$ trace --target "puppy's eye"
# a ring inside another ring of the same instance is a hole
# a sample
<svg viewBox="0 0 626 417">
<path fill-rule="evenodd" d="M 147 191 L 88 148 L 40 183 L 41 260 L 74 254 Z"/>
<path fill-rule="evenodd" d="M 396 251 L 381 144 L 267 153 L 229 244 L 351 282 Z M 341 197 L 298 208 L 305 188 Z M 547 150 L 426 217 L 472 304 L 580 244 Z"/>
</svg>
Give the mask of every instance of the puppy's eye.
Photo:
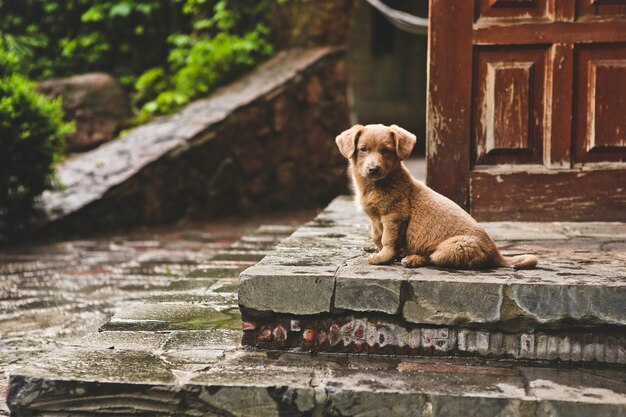
<svg viewBox="0 0 626 417">
<path fill-rule="evenodd" d="M 389 155 L 392 154 L 393 150 L 390 148 L 382 148 L 381 151 L 381 153 L 385 155 Z"/>
<path fill-rule="evenodd" d="M 365 146 L 361 146 L 359 149 L 360 152 L 365 153 L 367 152 L 367 148 Z"/>
</svg>

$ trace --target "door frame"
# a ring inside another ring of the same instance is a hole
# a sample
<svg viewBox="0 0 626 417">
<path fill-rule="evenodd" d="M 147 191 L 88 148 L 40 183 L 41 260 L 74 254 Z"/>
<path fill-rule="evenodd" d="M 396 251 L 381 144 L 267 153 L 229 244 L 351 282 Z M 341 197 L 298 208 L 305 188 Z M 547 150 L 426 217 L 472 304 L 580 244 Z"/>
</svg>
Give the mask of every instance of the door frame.
<svg viewBox="0 0 626 417">
<path fill-rule="evenodd" d="M 429 186 L 469 211 L 469 186 L 472 104 L 472 82 L 468 83 L 465 77 L 454 76 L 473 67 L 473 49 L 472 40 L 473 20 L 465 16 L 473 16 L 474 0 L 430 0 L 429 18 L 427 78 L 426 179 Z M 447 25 L 450 12 L 462 17 L 454 26 Z"/>
</svg>

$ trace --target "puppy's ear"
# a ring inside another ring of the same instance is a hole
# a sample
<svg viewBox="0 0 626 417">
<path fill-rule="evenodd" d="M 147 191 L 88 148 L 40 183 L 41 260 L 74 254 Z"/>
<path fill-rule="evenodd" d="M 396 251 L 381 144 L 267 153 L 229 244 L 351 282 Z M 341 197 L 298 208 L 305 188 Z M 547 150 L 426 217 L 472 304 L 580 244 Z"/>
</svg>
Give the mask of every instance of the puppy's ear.
<svg viewBox="0 0 626 417">
<path fill-rule="evenodd" d="M 396 153 L 400 160 L 403 160 L 409 157 L 414 146 L 416 142 L 416 136 L 404 129 L 396 125 L 391 125 L 389 128 L 395 141 L 396 145 Z"/>
<path fill-rule="evenodd" d="M 338 135 L 335 140 L 338 147 L 341 153 L 346 159 L 350 159 L 353 155 L 355 150 L 356 143 L 358 139 L 364 128 L 363 125 L 358 124 L 345 131 Z"/>
</svg>

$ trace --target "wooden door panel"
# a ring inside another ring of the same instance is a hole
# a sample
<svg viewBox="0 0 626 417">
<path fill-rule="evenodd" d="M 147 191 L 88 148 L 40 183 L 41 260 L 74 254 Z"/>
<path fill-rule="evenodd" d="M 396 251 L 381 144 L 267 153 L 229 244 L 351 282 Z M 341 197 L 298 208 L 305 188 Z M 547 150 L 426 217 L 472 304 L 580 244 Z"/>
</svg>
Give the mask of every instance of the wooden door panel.
<svg viewBox="0 0 626 417">
<path fill-rule="evenodd" d="M 575 220 L 626 221 L 626 0 L 430 0 L 427 172 L 427 184 L 469 210 L 478 220 Z"/>
<path fill-rule="evenodd" d="M 511 19 L 526 19 L 546 16 L 547 12 L 547 0 L 479 0 L 476 5 L 476 19 L 488 18 Z"/>
<path fill-rule="evenodd" d="M 515 164 L 542 163 L 542 157 L 544 129 L 545 71 L 547 50 L 543 48 L 509 48 L 505 49 L 478 49 L 476 53 L 475 87 L 473 99 L 474 164 L 496 164 L 500 163 Z"/>
<path fill-rule="evenodd" d="M 580 46 L 577 51 L 576 111 L 578 115 L 575 142 L 575 163 L 604 162 L 626 162 L 626 44 L 619 46 Z"/>
<path fill-rule="evenodd" d="M 579 0 L 577 3 L 577 17 L 583 19 L 596 19 L 600 18 L 604 19 L 608 18 L 613 19 L 619 19 L 626 18 L 626 0 Z"/>
<path fill-rule="evenodd" d="M 626 185 L 625 170 L 557 171 L 547 172 L 539 167 L 514 171 L 503 168 L 496 170 L 476 170 L 471 173 L 471 188 L 472 215 L 483 221 L 517 220 L 532 221 L 592 221 L 597 220 L 626 221 Z"/>
</svg>

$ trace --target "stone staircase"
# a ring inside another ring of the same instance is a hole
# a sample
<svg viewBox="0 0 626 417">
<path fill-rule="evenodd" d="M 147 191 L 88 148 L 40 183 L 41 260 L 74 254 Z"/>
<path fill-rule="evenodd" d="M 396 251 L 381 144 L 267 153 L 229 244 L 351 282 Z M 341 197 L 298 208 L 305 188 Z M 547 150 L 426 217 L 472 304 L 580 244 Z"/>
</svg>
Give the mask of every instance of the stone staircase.
<svg viewBox="0 0 626 417">
<path fill-rule="evenodd" d="M 473 356 L 546 362 L 609 364 L 626 364 L 626 228 L 624 224 L 539 224 L 489 223 L 484 225 L 507 255 L 532 252 L 540 257 L 539 269 L 523 271 L 502 268 L 490 271 L 450 271 L 434 268 L 406 269 L 397 265 L 373 267 L 367 264 L 367 252 L 373 250 L 364 216 L 357 213 L 349 198 L 338 198 L 315 220 L 302 227 L 255 266 L 243 272 L 239 284 L 239 301 L 244 317 L 244 344 L 273 349 L 299 349 L 334 352 L 362 352 L 424 356 Z"/>
<path fill-rule="evenodd" d="M 211 263 L 187 272 L 188 278 L 212 280 L 205 293 L 182 291 L 134 305 L 115 314 L 99 333 L 59 348 L 11 375 L 7 400 L 13 416 L 95 416 L 99 415 L 192 416 L 428 417 L 487 416 L 543 417 L 554 416 L 626 416 L 626 301 L 626 224 L 557 223 L 548 224 L 510 223 L 485 224 L 505 254 L 534 253 L 540 257 L 540 268 L 532 271 L 495 270 L 477 273 L 429 269 L 407 270 L 398 265 L 373 267 L 366 264 L 367 251 L 372 250 L 365 218 L 346 196 L 338 198 L 317 217 L 280 242 L 293 230 L 271 228 L 249 235 L 214 256 Z M 243 262 L 253 265 L 240 275 L 238 289 L 230 267 Z M 234 306 L 237 289 L 241 316 Z"/>
</svg>

